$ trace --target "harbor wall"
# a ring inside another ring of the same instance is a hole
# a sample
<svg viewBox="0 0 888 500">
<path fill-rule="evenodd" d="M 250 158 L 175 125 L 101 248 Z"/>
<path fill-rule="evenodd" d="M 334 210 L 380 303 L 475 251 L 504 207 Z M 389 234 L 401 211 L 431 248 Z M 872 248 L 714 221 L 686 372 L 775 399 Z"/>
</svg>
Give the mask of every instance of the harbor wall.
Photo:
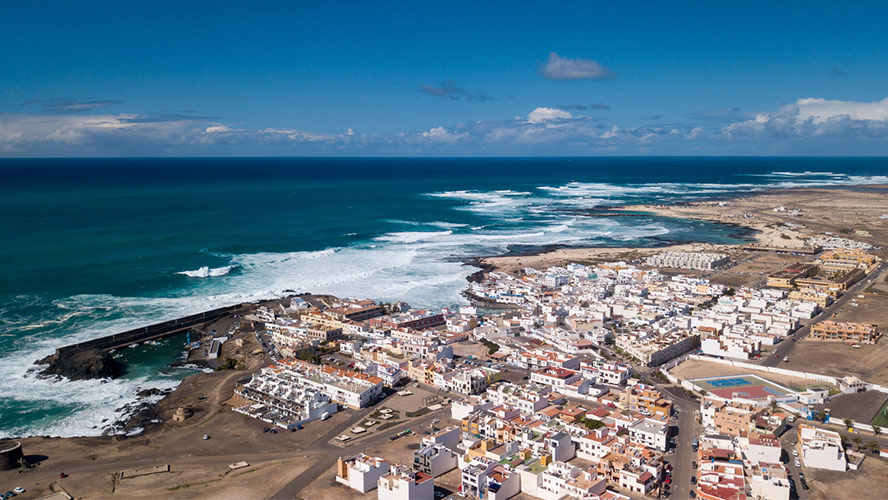
<svg viewBox="0 0 888 500">
<path fill-rule="evenodd" d="M 193 326 L 219 319 L 246 307 L 244 304 L 237 304 L 195 314 L 152 325 L 142 327 L 94 339 L 57 348 L 56 354 L 61 356 L 74 351 L 84 349 L 96 349 L 105 350 L 122 347 L 135 343 L 165 337 L 182 331 Z"/>
</svg>

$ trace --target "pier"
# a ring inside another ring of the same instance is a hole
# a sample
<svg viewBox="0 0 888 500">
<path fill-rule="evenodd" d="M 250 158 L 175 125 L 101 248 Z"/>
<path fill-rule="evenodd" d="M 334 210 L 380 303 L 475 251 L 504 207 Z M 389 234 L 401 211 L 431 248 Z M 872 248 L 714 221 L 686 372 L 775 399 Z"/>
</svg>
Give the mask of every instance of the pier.
<svg viewBox="0 0 888 500">
<path fill-rule="evenodd" d="M 237 304 L 199 313 L 152 325 L 142 327 L 86 341 L 57 348 L 55 353 L 60 357 L 78 351 L 88 349 L 96 349 L 104 351 L 124 347 L 136 343 L 164 338 L 184 331 L 194 326 L 213 321 L 248 308 L 249 304 Z"/>
</svg>

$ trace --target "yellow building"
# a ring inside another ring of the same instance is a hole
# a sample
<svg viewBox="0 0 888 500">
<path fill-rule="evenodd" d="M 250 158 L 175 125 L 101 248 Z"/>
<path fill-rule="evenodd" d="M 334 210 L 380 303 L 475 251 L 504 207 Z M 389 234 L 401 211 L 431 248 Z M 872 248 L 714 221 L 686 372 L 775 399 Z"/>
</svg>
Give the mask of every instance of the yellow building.
<svg viewBox="0 0 888 500">
<path fill-rule="evenodd" d="M 828 321 L 828 320 L 814 325 L 811 329 L 810 338 L 814 340 L 829 341 L 839 341 L 869 344 L 875 343 L 879 336 L 876 325 L 872 324 Z"/>
<path fill-rule="evenodd" d="M 819 257 L 821 269 L 828 271 L 848 271 L 854 269 L 861 269 L 867 272 L 871 271 L 879 262 L 878 257 L 867 253 L 860 249 L 849 249 L 841 248 L 825 252 Z"/>
<path fill-rule="evenodd" d="M 619 405 L 622 409 L 647 413 L 653 416 L 664 416 L 668 417 L 671 413 L 672 405 L 670 401 L 662 397 L 661 393 L 651 387 L 641 384 L 632 387 L 628 387 L 621 392 L 619 396 Z"/>
</svg>

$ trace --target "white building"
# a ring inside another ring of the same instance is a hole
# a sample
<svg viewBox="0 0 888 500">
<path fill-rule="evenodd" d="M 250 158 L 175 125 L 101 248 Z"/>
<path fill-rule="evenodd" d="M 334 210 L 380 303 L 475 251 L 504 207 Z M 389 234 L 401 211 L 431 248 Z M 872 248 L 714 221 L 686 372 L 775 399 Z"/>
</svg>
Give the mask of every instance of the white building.
<svg viewBox="0 0 888 500">
<path fill-rule="evenodd" d="M 643 445 L 650 448 L 665 452 L 667 445 L 667 441 L 668 427 L 666 423 L 658 420 L 646 418 L 637 421 L 628 428 L 630 437 L 632 441 Z"/>
<path fill-rule="evenodd" d="M 336 481 L 360 492 L 365 493 L 377 487 L 379 479 L 385 474 L 389 472 L 390 464 L 382 458 L 376 457 L 370 457 L 364 454 L 360 454 L 346 459 L 340 457 L 337 462 L 337 470 Z"/>
<path fill-rule="evenodd" d="M 453 402 L 451 406 L 451 418 L 457 420 L 461 420 L 476 412 L 488 409 L 492 407 L 493 403 L 485 398 L 477 396 L 470 396 L 461 400 Z"/>
<path fill-rule="evenodd" d="M 487 378 L 483 372 L 479 370 L 464 370 L 451 377 L 448 384 L 448 389 L 454 392 L 465 395 L 474 395 L 483 392 L 487 385 Z"/>
<path fill-rule="evenodd" d="M 424 443 L 419 450 L 414 452 L 414 460 L 413 467 L 418 471 L 433 477 L 439 476 L 457 467 L 457 457 L 451 449 L 441 444 Z"/>
<path fill-rule="evenodd" d="M 540 483 L 537 489 L 537 497 L 544 500 L 560 500 L 566 497 L 581 498 L 587 498 L 594 495 L 602 495 L 606 490 L 606 479 L 598 478 L 596 473 L 591 471 L 584 471 L 569 463 L 554 461 L 545 471 L 540 474 Z"/>
<path fill-rule="evenodd" d="M 433 478 L 403 465 L 391 465 L 388 473 L 378 479 L 378 500 L 430 500 L 434 498 L 434 483 Z"/>
<path fill-rule="evenodd" d="M 843 471 L 847 469 L 847 461 L 839 433 L 806 425 L 800 424 L 798 428 L 799 437 L 798 446 L 801 450 L 801 457 L 806 467 Z"/>
</svg>

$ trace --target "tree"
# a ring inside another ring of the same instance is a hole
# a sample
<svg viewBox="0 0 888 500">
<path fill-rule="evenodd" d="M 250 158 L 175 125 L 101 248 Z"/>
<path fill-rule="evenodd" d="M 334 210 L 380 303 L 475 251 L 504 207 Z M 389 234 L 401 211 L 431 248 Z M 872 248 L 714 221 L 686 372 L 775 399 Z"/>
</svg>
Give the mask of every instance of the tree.
<svg viewBox="0 0 888 500">
<path fill-rule="evenodd" d="M 588 418 L 584 418 L 580 421 L 590 430 L 594 430 L 604 426 L 605 424 L 602 422 L 594 419 Z"/>
</svg>

